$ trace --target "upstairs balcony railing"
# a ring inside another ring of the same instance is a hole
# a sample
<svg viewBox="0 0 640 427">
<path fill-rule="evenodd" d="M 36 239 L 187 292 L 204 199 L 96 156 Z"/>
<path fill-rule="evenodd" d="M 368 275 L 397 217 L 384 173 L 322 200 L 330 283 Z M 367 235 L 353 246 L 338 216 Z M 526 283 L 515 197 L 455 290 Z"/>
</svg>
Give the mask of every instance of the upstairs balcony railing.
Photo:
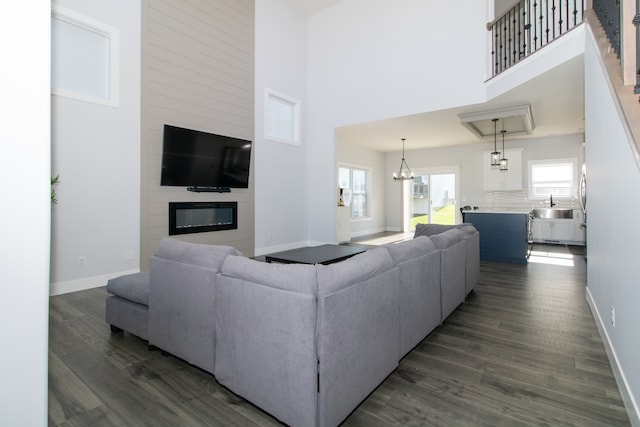
<svg viewBox="0 0 640 427">
<path fill-rule="evenodd" d="M 486 26 L 487 30 L 492 32 L 492 41 L 493 77 L 499 74 L 571 30 L 583 22 L 585 9 L 585 0 L 521 0 Z"/>
</svg>

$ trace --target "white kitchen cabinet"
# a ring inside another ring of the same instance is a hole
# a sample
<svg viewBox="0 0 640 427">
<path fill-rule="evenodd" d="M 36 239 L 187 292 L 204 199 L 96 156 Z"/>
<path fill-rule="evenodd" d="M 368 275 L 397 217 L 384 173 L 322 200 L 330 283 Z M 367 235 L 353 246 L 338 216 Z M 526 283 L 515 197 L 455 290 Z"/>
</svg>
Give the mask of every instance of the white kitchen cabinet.
<svg viewBox="0 0 640 427">
<path fill-rule="evenodd" d="M 508 170 L 504 171 L 500 171 L 498 167 L 491 166 L 490 152 L 485 152 L 484 159 L 484 169 L 485 173 L 484 186 L 485 191 L 518 190 L 522 190 L 523 186 L 522 181 L 522 149 L 507 149 L 503 152 L 508 160 Z"/>
<path fill-rule="evenodd" d="M 350 213 L 350 207 L 346 206 L 339 206 L 337 209 L 337 239 L 338 243 L 345 243 L 350 242 L 350 220 L 351 222 Z"/>
<path fill-rule="evenodd" d="M 567 243 L 573 241 L 574 237 L 574 225 L 572 219 L 547 219 L 535 218 L 533 224 L 533 242 L 550 243 Z"/>
<path fill-rule="evenodd" d="M 550 219 L 534 218 L 532 225 L 532 237 L 534 242 L 541 243 L 550 243 L 584 245 L 586 240 L 584 228 L 580 227 L 582 223 L 582 212 L 577 209 L 573 211 L 573 218 L 561 219 Z"/>
</svg>

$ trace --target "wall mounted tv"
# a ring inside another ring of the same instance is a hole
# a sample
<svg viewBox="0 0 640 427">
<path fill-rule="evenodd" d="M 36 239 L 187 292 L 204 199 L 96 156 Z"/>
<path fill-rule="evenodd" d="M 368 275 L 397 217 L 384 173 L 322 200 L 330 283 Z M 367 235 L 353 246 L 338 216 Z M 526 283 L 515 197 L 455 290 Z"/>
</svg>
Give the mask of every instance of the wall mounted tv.
<svg viewBox="0 0 640 427">
<path fill-rule="evenodd" d="M 251 141 L 168 125 L 164 124 L 161 178 L 161 186 L 184 186 L 191 191 L 210 191 L 225 192 L 232 188 L 248 188 L 251 151 L 252 143 Z"/>
</svg>

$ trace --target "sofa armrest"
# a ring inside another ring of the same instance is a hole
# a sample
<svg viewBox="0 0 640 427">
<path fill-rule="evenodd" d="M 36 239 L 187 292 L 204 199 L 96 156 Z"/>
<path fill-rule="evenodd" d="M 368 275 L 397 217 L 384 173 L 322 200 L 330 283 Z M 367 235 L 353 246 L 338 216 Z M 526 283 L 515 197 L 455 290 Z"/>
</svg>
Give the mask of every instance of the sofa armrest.
<svg viewBox="0 0 640 427">
<path fill-rule="evenodd" d="M 215 336 L 214 311 L 215 291 L 214 286 L 217 270 L 161 258 L 152 256 L 150 262 L 149 315 L 149 343 L 213 374 L 215 363 L 214 354 Z"/>
</svg>

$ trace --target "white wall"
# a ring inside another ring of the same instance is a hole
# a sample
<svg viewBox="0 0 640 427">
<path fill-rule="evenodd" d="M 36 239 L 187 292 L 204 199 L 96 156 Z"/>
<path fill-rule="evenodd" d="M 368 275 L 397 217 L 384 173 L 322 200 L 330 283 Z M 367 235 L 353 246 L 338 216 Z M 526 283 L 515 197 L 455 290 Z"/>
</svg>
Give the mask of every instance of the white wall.
<svg viewBox="0 0 640 427">
<path fill-rule="evenodd" d="M 587 295 L 596 320 L 604 334 L 603 340 L 610 353 L 620 389 L 629 393 L 622 393 L 628 410 L 635 412 L 635 425 L 640 425 L 640 339 L 638 332 L 640 291 L 637 265 L 639 252 L 640 224 L 633 216 L 640 211 L 640 172 L 635 161 L 631 140 L 620 117 L 614 95 L 604 70 L 593 34 L 588 30 L 586 39 L 585 60 L 585 107 L 587 180 L 588 184 L 587 229 L 588 256 L 587 271 L 588 290 Z M 615 328 L 611 321 L 610 308 L 615 307 Z"/>
<path fill-rule="evenodd" d="M 306 84 L 306 16 L 293 8 L 287 0 L 257 0 L 255 6 L 255 136 L 254 140 L 255 168 L 255 251 L 257 255 L 307 245 L 307 163 L 308 141 L 306 123 L 303 119 L 301 141 L 299 146 L 270 141 L 264 138 L 265 97 L 264 93 L 267 88 L 301 101 L 303 117 L 307 109 Z"/>
<path fill-rule="evenodd" d="M 308 116 L 309 166 L 308 171 L 309 239 L 319 241 L 332 241 L 335 236 L 335 190 L 337 186 L 335 172 L 334 129 L 338 126 L 436 110 L 484 101 L 483 81 L 486 75 L 486 31 L 484 25 L 489 20 L 488 1 L 466 0 L 454 2 L 403 0 L 349 0 L 340 2 L 310 17 L 308 35 Z M 476 28 L 477 37 L 470 36 Z M 465 28 L 460 33 L 455 28 Z"/>
<path fill-rule="evenodd" d="M 60 0 L 55 3 L 120 30 L 120 107 L 113 107 L 52 95 L 52 175 L 60 174 L 60 182 L 56 187 L 58 203 L 52 210 L 51 279 L 51 293 L 55 294 L 104 285 L 108 277 L 139 270 L 140 238 L 139 213 L 140 199 L 140 1 L 118 0 L 106 3 L 99 1 Z M 80 264 L 80 257 L 84 257 L 84 264 Z"/>
<path fill-rule="evenodd" d="M 14 2 L 3 5 L 3 13 L 6 18 L 0 28 L 0 49 L 4 63 L 0 70 L 0 109 L 3 123 L 0 129 L 0 142 L 2 149 L 0 160 L 0 192 L 3 198 L 3 208 L 0 213 L 2 244 L 0 248 L 1 267 L 0 280 L 3 284 L 3 293 L 0 299 L 0 322 L 3 326 L 2 335 L 3 349 L 0 354 L 0 418 L 3 425 L 44 426 L 47 422 L 47 369 L 50 207 L 49 189 L 50 169 L 50 56 L 50 1 L 40 1 Z"/>
</svg>

